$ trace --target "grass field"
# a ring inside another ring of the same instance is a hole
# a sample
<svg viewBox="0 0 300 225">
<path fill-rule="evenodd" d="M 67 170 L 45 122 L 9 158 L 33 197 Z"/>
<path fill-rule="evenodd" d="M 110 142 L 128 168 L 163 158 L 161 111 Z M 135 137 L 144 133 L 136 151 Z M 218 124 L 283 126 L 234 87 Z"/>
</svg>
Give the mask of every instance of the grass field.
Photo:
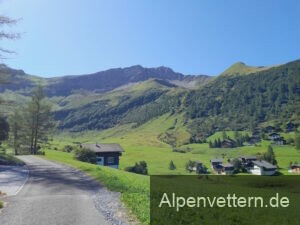
<svg viewBox="0 0 300 225">
<path fill-rule="evenodd" d="M 189 174 L 185 169 L 185 165 L 188 160 L 200 160 L 210 169 L 210 158 L 224 157 L 224 161 L 229 158 L 233 158 L 245 155 L 254 155 L 258 153 L 266 152 L 268 147 L 272 143 L 269 141 L 263 141 L 255 146 L 245 146 L 231 149 L 209 148 L 208 144 L 192 144 L 182 145 L 178 148 L 183 150 L 187 153 L 182 153 L 174 152 L 171 146 L 161 141 L 158 136 L 165 132 L 171 133 L 178 140 L 178 143 L 183 143 L 189 139 L 189 134 L 182 125 L 183 121 L 182 117 L 171 116 L 166 114 L 139 127 L 134 128 L 129 124 L 116 127 L 103 131 L 98 132 L 94 131 L 77 133 L 62 133 L 54 136 L 54 140 L 50 143 L 49 148 L 52 149 L 56 148 L 61 149 L 66 145 L 74 145 L 79 142 L 82 143 L 94 143 L 98 140 L 98 143 L 120 143 L 125 151 L 120 159 L 120 170 L 128 166 L 132 166 L 136 162 L 143 160 L 147 162 L 149 174 L 155 175 L 166 174 Z M 300 151 L 289 145 L 279 146 L 273 146 L 280 170 L 283 174 L 287 174 L 288 167 L 290 162 L 300 162 Z M 218 132 L 207 139 L 213 140 L 219 137 L 222 139 L 222 132 Z M 176 170 L 168 170 L 170 159 L 176 164 Z M 233 131 L 227 131 L 226 134 L 231 137 L 235 136 Z M 293 137 L 292 133 L 282 135 Z"/>
<path fill-rule="evenodd" d="M 89 174 L 106 186 L 111 190 L 117 191 L 122 193 L 122 200 L 137 218 L 144 224 L 149 224 L 150 218 L 149 208 L 150 202 L 150 177 L 129 173 L 122 170 L 126 167 L 134 165 L 134 163 L 144 160 L 147 162 L 149 174 L 152 175 L 189 174 L 184 167 L 189 160 L 201 160 L 210 170 L 210 158 L 223 157 L 225 162 L 228 158 L 234 158 L 243 155 L 253 155 L 266 152 L 271 142 L 267 141 L 263 141 L 255 146 L 245 146 L 231 149 L 209 148 L 208 143 L 200 144 L 189 144 L 179 145 L 189 140 L 189 135 L 184 126 L 183 117 L 177 117 L 173 115 L 166 114 L 139 127 L 134 128 L 132 124 L 121 125 L 113 128 L 102 131 L 89 131 L 78 133 L 71 133 L 63 132 L 55 135 L 50 143 L 42 148 L 46 153 L 46 158 L 68 164 L 81 170 Z M 118 143 L 126 150 L 120 158 L 120 170 L 102 167 L 77 161 L 73 159 L 73 154 L 54 150 L 61 150 L 67 145 L 78 145 L 78 143 Z M 284 146 L 273 146 L 274 151 L 282 174 L 288 174 L 288 167 L 290 162 L 300 161 L 300 151 L 296 150 L 294 146 L 286 145 Z M 177 148 L 185 151 L 186 153 L 173 152 L 173 148 L 168 144 L 162 141 L 159 136 L 167 132 L 176 138 L 176 142 Z M 176 170 L 168 170 L 170 159 L 176 164 Z M 217 132 L 207 140 L 215 139 L 222 136 L 222 132 Z M 226 131 L 228 136 L 233 137 L 234 131 Z M 291 138 L 293 134 L 285 134 Z"/>
</svg>

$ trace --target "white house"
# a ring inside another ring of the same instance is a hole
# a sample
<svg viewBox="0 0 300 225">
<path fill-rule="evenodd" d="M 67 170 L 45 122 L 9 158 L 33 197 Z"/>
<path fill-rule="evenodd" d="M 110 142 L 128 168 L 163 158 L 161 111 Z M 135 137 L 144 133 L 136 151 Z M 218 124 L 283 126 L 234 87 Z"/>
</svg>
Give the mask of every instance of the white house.
<svg viewBox="0 0 300 225">
<path fill-rule="evenodd" d="M 253 168 L 249 169 L 249 172 L 256 175 L 266 175 L 268 176 L 273 175 L 275 174 L 277 170 L 277 166 L 275 166 L 266 161 L 262 160 L 255 160 L 257 161 L 253 161 Z"/>
</svg>

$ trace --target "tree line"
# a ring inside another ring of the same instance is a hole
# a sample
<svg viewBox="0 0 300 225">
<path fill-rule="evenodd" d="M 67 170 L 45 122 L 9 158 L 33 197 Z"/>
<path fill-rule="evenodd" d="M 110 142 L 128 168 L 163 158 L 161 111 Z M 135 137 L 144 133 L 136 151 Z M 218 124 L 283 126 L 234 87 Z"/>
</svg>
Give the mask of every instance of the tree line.
<svg viewBox="0 0 300 225">
<path fill-rule="evenodd" d="M 52 117 L 51 110 L 51 106 L 48 102 L 45 96 L 43 88 L 40 84 L 32 90 L 32 96 L 30 101 L 26 103 L 24 107 L 16 107 L 13 112 L 8 118 L 7 139 L 9 136 L 9 143 L 13 148 L 16 155 L 18 155 L 20 149 L 28 151 L 28 153 L 33 154 L 38 154 L 38 150 L 40 149 L 40 144 L 48 141 L 49 137 L 56 127 L 56 123 Z"/>
</svg>

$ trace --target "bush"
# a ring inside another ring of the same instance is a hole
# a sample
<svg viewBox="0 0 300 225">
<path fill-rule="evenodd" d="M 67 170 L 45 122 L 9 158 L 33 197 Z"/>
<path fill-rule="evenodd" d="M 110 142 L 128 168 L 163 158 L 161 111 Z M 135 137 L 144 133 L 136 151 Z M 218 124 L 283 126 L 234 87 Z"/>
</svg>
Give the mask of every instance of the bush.
<svg viewBox="0 0 300 225">
<path fill-rule="evenodd" d="M 196 168 L 196 162 L 191 160 L 189 160 L 186 164 L 186 170 L 191 173 L 193 170 L 195 166 Z"/>
<path fill-rule="evenodd" d="M 39 150 L 37 153 L 37 155 L 45 155 L 45 151 Z"/>
<path fill-rule="evenodd" d="M 232 162 L 232 164 L 234 168 L 234 173 L 240 173 L 238 172 L 243 171 L 242 165 L 241 161 L 237 158 L 234 158 Z"/>
<path fill-rule="evenodd" d="M 94 164 L 96 164 L 97 160 L 97 156 L 96 156 L 95 152 L 92 151 L 88 149 L 84 148 L 78 148 L 80 149 L 75 149 L 74 152 L 74 158 L 80 161 L 86 162 Z"/>
<path fill-rule="evenodd" d="M 0 201 L 0 209 L 3 208 L 3 203 L 4 202 Z"/>
<path fill-rule="evenodd" d="M 147 175 L 148 173 L 147 167 L 147 163 L 144 161 L 140 161 L 139 163 L 135 163 L 135 165 L 130 167 L 126 167 L 124 170 L 126 171 L 135 173 L 140 174 Z"/>
<path fill-rule="evenodd" d="M 173 161 L 171 160 L 169 164 L 169 170 L 175 170 L 176 168 L 176 167 Z"/>
<path fill-rule="evenodd" d="M 69 145 L 68 145 L 64 146 L 64 147 L 63 151 L 66 152 L 70 153 L 73 149 L 73 146 Z"/>
</svg>

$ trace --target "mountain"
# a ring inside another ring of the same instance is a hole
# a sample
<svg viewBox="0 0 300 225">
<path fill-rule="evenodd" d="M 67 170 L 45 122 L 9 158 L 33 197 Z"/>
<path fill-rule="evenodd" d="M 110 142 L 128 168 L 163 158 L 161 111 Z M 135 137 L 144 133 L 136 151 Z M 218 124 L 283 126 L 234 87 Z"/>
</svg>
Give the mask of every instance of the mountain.
<svg viewBox="0 0 300 225">
<path fill-rule="evenodd" d="M 19 91 L 23 89 L 29 89 L 38 83 L 41 83 L 46 86 L 46 92 L 48 96 L 67 96 L 77 91 L 84 91 L 98 93 L 104 93 L 126 85 L 129 85 L 155 78 L 167 81 L 176 85 L 188 88 L 197 88 L 213 78 L 206 75 L 190 75 L 186 76 L 180 73 L 175 72 L 171 69 L 167 67 L 145 68 L 139 65 L 123 68 L 117 68 L 86 75 L 67 76 L 50 78 L 48 79 L 25 74 L 23 70 L 14 70 L 2 65 L 0 69 L 1 76 L 7 75 L 8 79 L 8 83 L 1 87 L 0 88 L 0 92 L 7 90 Z"/>
<path fill-rule="evenodd" d="M 293 121 L 299 124 L 300 112 L 300 59 L 286 64 L 257 70 L 244 70 L 246 65 L 238 64 L 234 65 L 226 71 L 233 71 L 232 68 L 236 69 L 237 67 L 242 68 L 241 74 L 235 73 L 235 76 L 225 76 L 224 72 L 213 81 L 198 90 L 190 91 L 185 100 L 186 117 L 193 121 L 190 125 L 191 133 L 201 136 L 206 135 L 215 131 L 227 129 L 232 130 L 241 130 L 252 129 L 266 122 L 272 122 L 276 123 L 280 126 L 289 121 Z"/>
<path fill-rule="evenodd" d="M 9 83 L 0 86 L 0 96 L 10 104 L 0 107 L 8 112 L 17 104 L 24 104 L 29 98 L 31 88 L 38 83 L 42 83 L 53 106 L 53 114 L 59 122 L 59 129 L 65 129 L 76 131 L 110 128 L 122 124 L 131 124 L 136 127 L 164 114 L 168 114 L 174 117 L 183 118 L 181 126 L 189 132 L 194 138 L 204 138 L 216 131 L 225 129 L 236 130 L 249 130 L 270 121 L 281 124 L 291 121 L 299 124 L 300 68 L 300 59 L 289 63 L 271 67 L 251 67 L 239 62 L 233 65 L 216 77 L 211 77 L 203 75 L 185 75 L 175 72 L 171 69 L 166 67 L 146 68 L 139 66 L 112 69 L 92 74 L 51 78 L 47 79 L 26 74 L 22 71 L 3 67 L 0 74 L 9 79 Z"/>
<path fill-rule="evenodd" d="M 243 75 L 247 75 L 253 73 L 254 73 L 265 70 L 269 69 L 272 67 L 258 66 L 251 66 L 244 64 L 246 63 L 241 62 L 237 62 L 224 71 L 221 75 L 226 76 Z"/>
</svg>

